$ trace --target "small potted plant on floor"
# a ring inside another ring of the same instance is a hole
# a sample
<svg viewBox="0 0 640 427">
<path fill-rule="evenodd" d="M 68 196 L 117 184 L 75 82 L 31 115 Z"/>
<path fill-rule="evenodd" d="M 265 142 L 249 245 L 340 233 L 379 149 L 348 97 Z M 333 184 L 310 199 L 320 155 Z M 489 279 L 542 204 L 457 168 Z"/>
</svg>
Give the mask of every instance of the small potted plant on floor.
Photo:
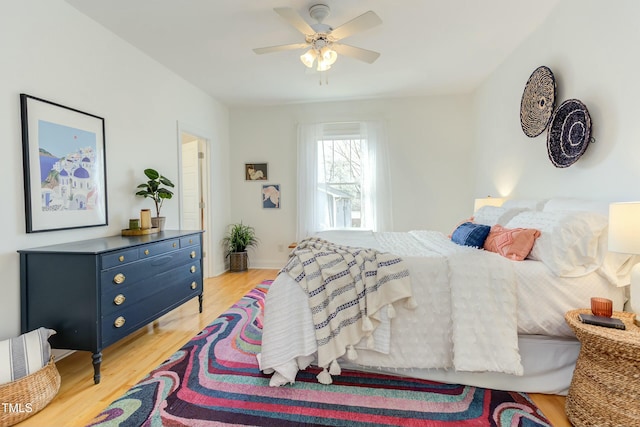
<svg viewBox="0 0 640 427">
<path fill-rule="evenodd" d="M 226 250 L 226 256 L 230 256 L 230 271 L 246 271 L 248 267 L 248 257 L 247 248 L 254 247 L 260 242 L 256 236 L 254 228 L 241 223 L 228 225 L 227 231 L 222 242 Z"/>
<path fill-rule="evenodd" d="M 166 187 L 174 188 L 174 184 L 170 180 L 153 169 L 147 168 L 144 173 L 148 179 L 148 181 L 137 186 L 138 190 L 135 194 L 146 198 L 150 198 L 154 201 L 156 210 L 156 217 L 151 219 L 153 228 L 157 228 L 161 231 L 164 229 L 165 217 L 161 217 L 160 214 L 163 203 L 165 199 L 171 199 L 173 196 L 173 192 Z"/>
</svg>

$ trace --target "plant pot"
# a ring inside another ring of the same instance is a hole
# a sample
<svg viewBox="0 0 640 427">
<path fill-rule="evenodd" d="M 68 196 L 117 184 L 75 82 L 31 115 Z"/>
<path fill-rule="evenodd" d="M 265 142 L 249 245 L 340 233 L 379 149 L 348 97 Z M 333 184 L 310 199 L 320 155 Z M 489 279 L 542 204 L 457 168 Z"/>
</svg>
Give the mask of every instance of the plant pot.
<svg viewBox="0 0 640 427">
<path fill-rule="evenodd" d="M 248 268 L 248 254 L 245 250 L 244 252 L 234 252 L 230 253 L 230 271 L 235 272 L 246 271 Z"/>
<path fill-rule="evenodd" d="M 158 228 L 160 230 L 158 231 L 163 231 L 164 229 L 166 217 L 155 217 L 151 218 L 152 227 L 154 228 Z"/>
</svg>

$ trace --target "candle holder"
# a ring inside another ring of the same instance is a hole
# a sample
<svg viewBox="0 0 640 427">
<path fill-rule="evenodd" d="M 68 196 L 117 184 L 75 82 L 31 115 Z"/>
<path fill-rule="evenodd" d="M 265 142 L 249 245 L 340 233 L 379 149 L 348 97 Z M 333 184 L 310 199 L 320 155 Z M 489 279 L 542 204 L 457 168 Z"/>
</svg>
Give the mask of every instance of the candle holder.
<svg viewBox="0 0 640 427">
<path fill-rule="evenodd" d="M 151 214 L 150 209 L 142 209 L 140 215 L 140 228 L 144 230 L 152 228 L 151 227 Z"/>
<path fill-rule="evenodd" d="M 612 305 L 612 300 L 604 298 L 597 297 L 593 297 L 591 300 L 591 309 L 592 313 L 596 316 L 611 317 L 613 312 Z"/>
</svg>

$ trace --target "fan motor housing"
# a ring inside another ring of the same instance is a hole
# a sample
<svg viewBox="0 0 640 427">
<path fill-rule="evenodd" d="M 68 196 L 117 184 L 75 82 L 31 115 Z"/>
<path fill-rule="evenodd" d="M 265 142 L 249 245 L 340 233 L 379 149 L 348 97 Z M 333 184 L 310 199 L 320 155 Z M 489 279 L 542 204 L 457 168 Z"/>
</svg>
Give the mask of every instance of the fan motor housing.
<svg viewBox="0 0 640 427">
<path fill-rule="evenodd" d="M 329 16 L 330 12 L 329 6 L 325 4 L 315 4 L 309 8 L 309 13 L 312 18 L 320 23 Z"/>
</svg>

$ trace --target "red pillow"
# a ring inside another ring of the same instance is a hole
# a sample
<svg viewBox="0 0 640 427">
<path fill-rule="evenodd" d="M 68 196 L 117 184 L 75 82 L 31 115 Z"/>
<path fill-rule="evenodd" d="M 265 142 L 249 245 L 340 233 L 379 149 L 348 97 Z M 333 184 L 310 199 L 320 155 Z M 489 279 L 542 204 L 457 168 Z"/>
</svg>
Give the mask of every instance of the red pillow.
<svg viewBox="0 0 640 427">
<path fill-rule="evenodd" d="M 493 252 L 497 253 L 505 257 L 513 260 L 522 261 L 528 256 L 534 245 L 535 241 L 540 235 L 540 231 L 535 229 L 516 228 L 512 229 L 507 229 L 500 225 L 496 224 L 492 228 L 484 244 L 484 249 Z"/>
</svg>

